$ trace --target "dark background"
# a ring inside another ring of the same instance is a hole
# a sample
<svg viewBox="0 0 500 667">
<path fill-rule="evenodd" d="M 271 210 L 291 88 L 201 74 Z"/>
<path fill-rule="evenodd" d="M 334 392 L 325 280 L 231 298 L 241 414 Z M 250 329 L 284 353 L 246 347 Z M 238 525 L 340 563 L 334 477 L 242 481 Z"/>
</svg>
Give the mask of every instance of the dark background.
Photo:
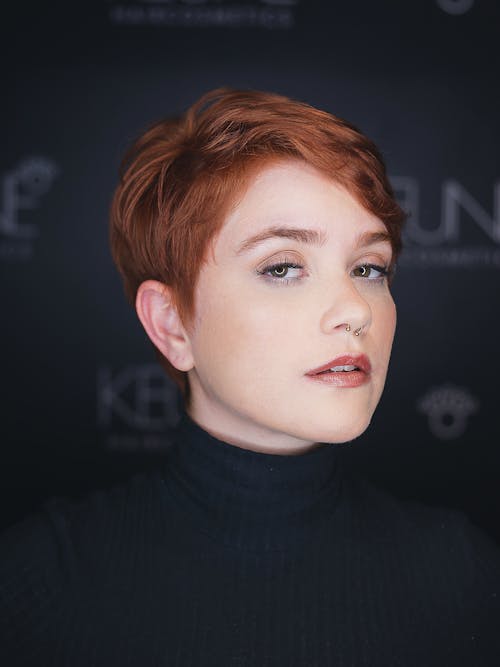
<svg viewBox="0 0 500 667">
<path fill-rule="evenodd" d="M 400 318 L 391 367 L 383 400 L 368 432 L 348 447 L 347 456 L 351 464 L 398 496 L 461 509 L 500 542 L 498 339 L 500 270 L 499 59 L 500 5 L 492 0 L 446 0 L 349 2 L 173 0 L 169 2 L 35 3 L 0 10 L 3 81 L 0 169 L 1 421 L 1 525 L 11 524 L 54 495 L 77 497 L 94 488 L 111 484 L 160 458 L 177 415 L 176 392 L 161 370 L 132 309 L 127 305 L 107 247 L 107 213 L 120 158 L 130 141 L 152 121 L 185 110 L 201 93 L 220 85 L 271 90 L 309 102 L 354 122 L 381 147 L 402 204 L 412 212 L 394 288 Z"/>
</svg>

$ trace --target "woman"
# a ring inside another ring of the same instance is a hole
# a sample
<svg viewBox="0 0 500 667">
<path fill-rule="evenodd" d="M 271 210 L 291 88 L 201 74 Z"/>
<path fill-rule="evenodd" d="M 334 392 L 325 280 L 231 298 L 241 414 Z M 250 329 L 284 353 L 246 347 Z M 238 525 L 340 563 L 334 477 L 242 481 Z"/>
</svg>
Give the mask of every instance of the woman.
<svg viewBox="0 0 500 667">
<path fill-rule="evenodd" d="M 2 545 L 1 606 L 3 664 L 36 665 L 301 666 L 482 666 L 498 664 L 500 605 L 500 561 L 496 548 L 457 513 L 403 503 L 345 472 L 341 450 L 367 428 L 383 389 L 397 317 L 389 287 L 400 244 L 403 214 L 395 201 L 377 148 L 355 128 L 331 115 L 277 95 L 217 89 L 204 97 L 179 120 L 158 123 L 138 140 L 128 156 L 111 212 L 111 245 L 129 297 L 166 370 L 181 388 L 185 409 L 162 468 L 77 504 L 53 501 L 37 516 L 8 532 Z"/>
</svg>

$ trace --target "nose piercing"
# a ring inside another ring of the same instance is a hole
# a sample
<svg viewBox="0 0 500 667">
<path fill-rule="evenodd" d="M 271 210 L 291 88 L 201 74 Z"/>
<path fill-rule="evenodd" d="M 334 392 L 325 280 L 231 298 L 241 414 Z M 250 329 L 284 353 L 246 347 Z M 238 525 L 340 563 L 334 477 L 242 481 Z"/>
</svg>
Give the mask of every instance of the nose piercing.
<svg viewBox="0 0 500 667">
<path fill-rule="evenodd" d="M 360 327 L 353 332 L 355 336 L 359 336 L 363 328 L 363 327 L 364 326 Z M 345 329 L 346 332 L 350 332 L 351 330 L 351 325 L 348 323 L 347 322 Z"/>
</svg>

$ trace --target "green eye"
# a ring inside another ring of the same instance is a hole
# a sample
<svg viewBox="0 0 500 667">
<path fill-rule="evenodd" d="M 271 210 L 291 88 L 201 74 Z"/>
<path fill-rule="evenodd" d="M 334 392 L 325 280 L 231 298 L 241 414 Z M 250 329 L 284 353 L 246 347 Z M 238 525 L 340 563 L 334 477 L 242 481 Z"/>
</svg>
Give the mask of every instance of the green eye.
<svg viewBox="0 0 500 667">
<path fill-rule="evenodd" d="M 270 269 L 270 273 L 271 273 L 276 277 L 281 278 L 286 276 L 290 267 L 290 265 L 286 264 L 282 264 L 274 267 L 275 268 Z"/>
<path fill-rule="evenodd" d="M 303 267 L 290 261 L 281 261 L 267 266 L 262 269 L 258 270 L 258 273 L 271 281 L 275 283 L 288 284 L 296 283 L 302 279 Z"/>
<path fill-rule="evenodd" d="M 384 267 L 379 266 L 371 264 L 364 264 L 357 267 L 353 270 L 353 276 L 358 277 L 372 279 L 372 280 L 385 277 L 388 273 L 388 270 Z"/>
</svg>

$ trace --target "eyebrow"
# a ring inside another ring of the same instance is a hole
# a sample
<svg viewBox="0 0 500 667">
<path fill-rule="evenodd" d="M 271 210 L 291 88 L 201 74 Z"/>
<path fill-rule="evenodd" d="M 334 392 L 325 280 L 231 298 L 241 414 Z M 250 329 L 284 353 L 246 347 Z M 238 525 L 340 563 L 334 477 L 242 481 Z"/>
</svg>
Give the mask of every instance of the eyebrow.
<svg viewBox="0 0 500 667">
<path fill-rule="evenodd" d="M 364 233 L 359 236 L 355 244 L 357 248 L 363 248 L 380 243 L 389 243 L 392 248 L 391 236 L 388 232 L 384 230 L 384 231 L 371 232 L 369 231 Z"/>
<path fill-rule="evenodd" d="M 307 244 L 321 245 L 325 243 L 326 239 L 326 235 L 323 230 L 300 228 L 293 228 L 289 227 L 273 226 L 247 239 L 240 244 L 235 254 L 241 254 L 250 250 L 270 239 L 275 238 L 285 238 Z"/>
<path fill-rule="evenodd" d="M 240 244 L 236 251 L 237 255 L 247 252 L 258 246 L 268 240 L 275 238 L 283 238 L 297 241 L 301 243 L 322 246 L 326 241 L 327 235 L 323 230 L 300 228 L 294 228 L 278 226 L 273 226 L 247 239 Z M 380 243 L 387 243 L 391 244 L 391 235 L 386 231 L 382 231 L 372 232 L 368 231 L 360 235 L 355 242 L 356 248 L 363 248 Z"/>
</svg>

